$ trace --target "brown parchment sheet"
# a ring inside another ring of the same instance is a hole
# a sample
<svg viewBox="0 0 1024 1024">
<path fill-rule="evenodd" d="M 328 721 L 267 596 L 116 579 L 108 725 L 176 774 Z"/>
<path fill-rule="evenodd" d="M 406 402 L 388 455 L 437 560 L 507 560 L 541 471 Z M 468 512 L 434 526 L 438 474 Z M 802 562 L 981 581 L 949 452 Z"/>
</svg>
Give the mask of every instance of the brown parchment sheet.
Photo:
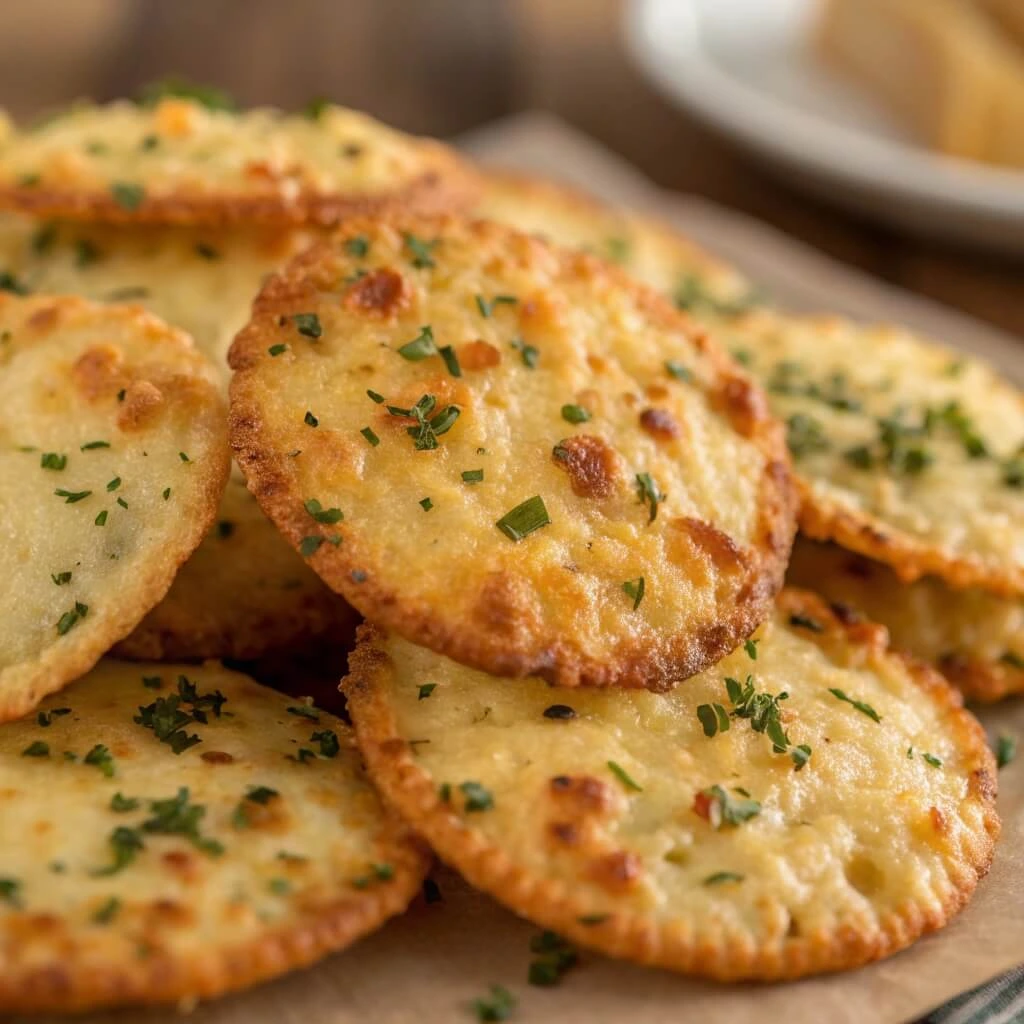
<svg viewBox="0 0 1024 1024">
<path fill-rule="evenodd" d="M 77 1019 L 88 1024 L 332 1024 L 426 1024 L 475 1021 L 471 1003 L 495 982 L 514 992 L 519 1004 L 511 1020 L 529 1024 L 737 1024 L 748 1021 L 783 1021 L 787 1024 L 886 1024 L 914 1020 L 946 1000 L 1024 962 L 1024 753 L 999 778 L 1003 834 L 993 867 L 968 908 L 946 928 L 893 958 L 859 970 L 782 985 L 719 986 L 610 961 L 588 952 L 557 988 L 533 988 L 526 983 L 530 939 L 538 930 L 467 887 L 450 871 L 436 872 L 444 902 L 428 905 L 418 900 L 410 912 L 356 946 L 312 968 L 243 994 L 201 1006 L 183 1018 L 181 1010 L 92 1014 Z M 471 153 L 488 161 L 568 179 L 610 199 L 660 214 L 715 252 L 738 265 L 780 305 L 796 309 L 831 310 L 871 320 L 895 320 L 930 333 L 949 344 L 986 356 L 1019 381 L 1024 380 L 1024 342 L 849 270 L 765 226 L 702 201 L 659 192 L 630 167 L 565 126 L 542 115 L 527 115 L 489 127 L 466 142 Z M 987 710 L 980 717 L 991 735 L 1016 735 L 1024 752 L 1024 700 Z"/>
</svg>

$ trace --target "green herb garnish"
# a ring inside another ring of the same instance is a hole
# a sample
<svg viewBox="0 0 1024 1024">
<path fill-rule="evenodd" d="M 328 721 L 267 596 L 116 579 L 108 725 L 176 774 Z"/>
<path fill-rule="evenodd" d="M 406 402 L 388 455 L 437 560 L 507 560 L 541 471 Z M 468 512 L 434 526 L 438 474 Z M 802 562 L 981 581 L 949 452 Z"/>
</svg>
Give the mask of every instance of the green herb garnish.
<svg viewBox="0 0 1024 1024">
<path fill-rule="evenodd" d="M 552 523 L 542 499 L 539 495 L 535 495 L 514 508 L 496 522 L 497 528 L 513 541 L 518 542 L 537 530 Z"/>
</svg>

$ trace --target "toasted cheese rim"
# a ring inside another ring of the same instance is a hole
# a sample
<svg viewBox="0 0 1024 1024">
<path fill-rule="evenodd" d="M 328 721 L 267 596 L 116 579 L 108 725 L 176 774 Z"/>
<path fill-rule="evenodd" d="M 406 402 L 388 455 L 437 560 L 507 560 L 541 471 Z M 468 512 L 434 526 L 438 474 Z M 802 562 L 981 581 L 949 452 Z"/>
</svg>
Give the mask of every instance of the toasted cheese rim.
<svg viewBox="0 0 1024 1024">
<path fill-rule="evenodd" d="M 80 1012 L 110 1007 L 177 1005 L 185 1007 L 249 987 L 312 964 L 378 929 L 386 920 L 405 911 L 417 893 L 433 859 L 428 849 L 390 809 L 378 805 L 378 815 L 368 823 L 373 827 L 373 847 L 393 872 L 388 878 L 357 890 L 338 877 L 336 897 L 328 901 L 311 899 L 289 924 L 267 924 L 258 938 L 203 949 L 200 956 L 183 957 L 171 951 L 131 957 L 110 964 L 76 962 L 73 950 L 57 948 L 53 962 L 39 967 L 0 960 L 0 1013 Z M 231 693 L 233 684 L 258 685 L 248 677 L 210 662 L 207 666 L 141 663 L 130 667 L 132 674 L 172 677 L 183 674 Z M 319 726 L 334 729 L 347 756 L 354 746 L 351 729 L 332 715 L 318 708 Z M 129 716 L 134 706 L 154 695 L 152 691 L 125 688 L 118 710 Z M 0 943 L 5 937 L 5 915 L 32 925 L 30 909 L 22 914 L 0 901 Z M 120 783 L 131 793 L 130 767 L 120 781 L 121 765 L 116 758 L 118 776 L 103 785 L 104 790 L 117 789 Z M 176 757 L 168 749 L 166 794 L 174 794 Z M 324 771 L 351 771 L 350 765 L 323 764 Z M 56 730 L 36 729 L 24 722 L 25 731 L 45 736 Z M 74 702 L 75 689 L 70 690 L 57 703 Z M 291 701 L 286 696 L 274 693 L 282 708 Z M 75 765 L 70 770 L 95 771 L 90 765 Z M 98 685 L 86 676 L 79 686 Z M 103 661 L 96 671 L 118 662 Z M 79 940 L 86 944 L 89 936 L 78 933 Z M 82 722 L 82 732 L 87 732 L 90 722 Z M 210 772 L 218 772 L 217 764 L 209 764 Z M 203 674 L 213 668 L 213 679 Z M 18 935 L 17 921 L 11 935 Z"/>
<path fill-rule="evenodd" d="M 794 533 L 795 501 L 781 425 L 764 411 L 764 396 L 708 335 L 659 295 L 618 269 L 588 255 L 558 248 L 495 223 L 450 218 L 355 221 L 345 225 L 344 236 L 398 226 L 407 233 L 435 236 L 454 231 L 473 238 L 508 238 L 528 242 L 556 258 L 563 273 L 579 265 L 596 278 L 612 282 L 653 325 L 686 329 L 712 377 L 705 387 L 729 423 L 765 458 L 757 486 L 757 507 L 739 599 L 724 608 L 720 600 L 716 619 L 697 623 L 691 632 L 656 637 L 653 630 L 640 641 L 622 643 L 614 657 L 596 658 L 589 654 L 585 642 L 547 627 L 525 641 L 517 636 L 514 643 L 488 629 L 467 629 L 435 608 L 375 579 L 371 546 L 346 519 L 320 536 L 342 536 L 342 543 L 323 543 L 307 560 L 317 573 L 365 617 L 411 640 L 463 663 L 495 674 L 518 677 L 536 674 L 558 685 L 619 686 L 664 690 L 713 663 L 754 630 L 770 614 L 771 602 L 780 588 Z M 318 273 L 344 239 L 341 232 L 334 241 L 315 244 L 267 282 L 254 304 L 253 320 L 237 335 L 228 358 L 234 372 L 230 388 L 232 445 L 236 459 L 261 507 L 296 548 L 316 529 L 310 523 L 288 454 L 268 446 L 271 429 L 260 403 L 260 379 L 268 350 L 292 328 L 288 316 L 308 307 Z M 515 614 L 502 607 L 500 614 L 515 625 Z"/>
<path fill-rule="evenodd" d="M 861 648 L 866 656 L 898 658 L 923 694 L 940 709 L 957 744 L 970 764 L 970 793 L 983 809 L 983 834 L 976 837 L 974 862 L 958 874 L 955 887 L 938 910 L 909 901 L 885 916 L 875 934 L 860 934 L 853 926 L 787 940 L 780 951 L 760 950 L 734 936 L 716 943 L 706 935 L 699 938 L 678 918 L 665 927 L 641 913 L 620 912 L 588 920 L 596 908 L 564 881 L 528 871 L 442 799 L 437 779 L 420 767 L 407 736 L 400 734 L 384 682 L 394 674 L 394 666 L 379 645 L 385 636 L 373 625 L 361 626 L 359 646 L 350 658 L 350 674 L 342 686 L 369 774 L 387 801 L 429 842 L 439 856 L 473 884 L 519 914 L 586 947 L 616 958 L 722 981 L 753 980 L 776 981 L 856 967 L 900 951 L 925 934 L 941 928 L 964 907 L 991 863 L 1000 826 L 995 809 L 996 771 L 994 758 L 978 722 L 962 708 L 961 698 L 934 669 L 900 654 L 886 652 L 884 628 L 846 623 L 810 592 L 785 590 L 777 602 L 785 613 L 812 616 L 823 630 L 811 637 L 818 643 L 839 643 Z"/>
<path fill-rule="evenodd" d="M 139 565 L 130 594 L 120 594 L 115 605 L 104 610 L 93 610 L 82 624 L 61 637 L 31 661 L 12 664 L 0 670 L 0 723 L 18 718 L 32 709 L 43 697 L 58 690 L 91 669 L 111 646 L 131 632 L 145 615 L 165 597 L 178 570 L 201 541 L 213 521 L 228 478 L 229 466 L 224 403 L 211 366 L 196 350 L 191 338 L 136 306 L 105 306 L 74 297 L 40 297 L 20 298 L 0 294 L 0 311 L 9 306 L 20 310 L 25 320 L 57 311 L 59 316 L 79 323 L 95 319 L 104 324 L 124 324 L 139 328 L 179 358 L 184 357 L 189 365 L 188 383 L 195 411 L 192 423 L 201 426 L 207 439 L 207 449 L 193 467 L 204 476 L 195 503 L 183 520 L 187 525 L 179 542 L 161 549 Z M 35 337 L 20 335 L 17 345 L 45 346 L 51 340 L 45 332 Z"/>
</svg>

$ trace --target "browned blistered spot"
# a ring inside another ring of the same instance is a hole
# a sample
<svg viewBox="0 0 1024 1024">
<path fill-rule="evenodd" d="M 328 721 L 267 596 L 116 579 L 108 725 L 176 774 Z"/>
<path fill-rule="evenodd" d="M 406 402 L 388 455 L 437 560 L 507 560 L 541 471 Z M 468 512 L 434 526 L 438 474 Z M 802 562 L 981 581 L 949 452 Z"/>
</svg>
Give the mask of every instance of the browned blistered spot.
<svg viewBox="0 0 1024 1024">
<path fill-rule="evenodd" d="M 554 822 L 549 825 L 549 830 L 552 837 L 560 843 L 566 845 L 574 845 L 578 844 L 580 837 L 579 829 L 576 825 L 570 822 Z"/>
<path fill-rule="evenodd" d="M 26 322 L 27 326 L 34 329 L 42 331 L 50 329 L 56 325 L 60 316 L 60 307 L 56 305 L 42 307 L 33 312 L 28 318 Z"/>
<path fill-rule="evenodd" d="M 668 440 L 677 438 L 682 434 L 679 425 L 668 410 L 657 408 L 647 408 L 639 416 L 641 426 L 646 432 L 657 439 Z"/>
<path fill-rule="evenodd" d="M 984 768 L 973 771 L 970 782 L 971 793 L 986 801 L 995 801 L 997 793 L 997 782 L 991 772 Z"/>
<path fill-rule="evenodd" d="M 243 174 L 250 179 L 277 182 L 283 180 L 295 172 L 295 168 L 289 169 L 276 166 L 267 160 L 250 160 L 243 166 Z"/>
<path fill-rule="evenodd" d="M 723 572 L 736 572 L 745 568 L 747 559 L 743 548 L 728 535 L 707 521 L 692 517 L 676 517 L 669 521 L 672 528 L 687 535 L 693 544 L 699 549 L 707 553 L 717 568 Z"/>
<path fill-rule="evenodd" d="M 125 394 L 118 412 L 117 424 L 120 429 L 128 431 L 141 429 L 150 424 L 164 403 L 164 396 L 157 386 L 146 380 L 132 381 L 125 390 Z"/>
<path fill-rule="evenodd" d="M 24 941 L 40 937 L 47 937 L 65 931 L 62 918 L 48 912 L 25 912 L 21 913 L 8 914 L 5 918 L 5 937 L 9 936 L 16 948 L 20 940 Z"/>
<path fill-rule="evenodd" d="M 198 857 L 189 851 L 181 850 L 165 852 L 161 857 L 161 861 L 170 871 L 178 876 L 184 881 L 194 881 L 199 874 Z"/>
<path fill-rule="evenodd" d="M 619 890 L 630 886 L 638 880 L 642 873 L 642 862 L 638 855 L 629 851 L 620 850 L 605 855 L 593 861 L 588 872 L 594 881 L 608 889 Z"/>
<path fill-rule="evenodd" d="M 668 398 L 671 393 L 668 387 L 661 384 L 651 384 L 646 389 L 646 396 L 652 400 L 659 401 Z"/>
<path fill-rule="evenodd" d="M 496 367 L 501 363 L 501 354 L 499 350 L 482 339 L 478 339 L 459 346 L 457 352 L 459 363 L 462 369 L 472 371 L 481 370 Z"/>
<path fill-rule="evenodd" d="M 234 762 L 234 757 L 229 753 L 221 751 L 205 751 L 200 755 L 202 760 L 208 763 L 215 764 L 229 764 Z"/>
<path fill-rule="evenodd" d="M 479 627 L 511 640 L 522 634 L 528 634 L 537 626 L 538 612 L 532 586 L 522 576 L 501 572 L 493 572 L 487 577 L 480 588 L 473 612 L 473 621 Z"/>
<path fill-rule="evenodd" d="M 45 835 L 53 830 L 53 826 L 52 822 L 44 820 L 39 820 L 34 823 L 33 828 L 33 832 L 38 835 Z"/>
<path fill-rule="evenodd" d="M 171 899 L 164 898 L 153 901 L 146 909 L 146 915 L 149 923 L 156 927 L 177 926 L 183 927 L 192 924 L 195 915 L 191 908 Z"/>
<path fill-rule="evenodd" d="M 125 385 L 127 379 L 123 368 L 124 358 L 122 351 L 111 345 L 95 345 L 84 352 L 76 361 L 72 368 L 72 377 L 76 387 L 86 399 L 93 400 L 118 391 Z"/>
<path fill-rule="evenodd" d="M 591 498 L 608 498 L 614 491 L 621 472 L 617 453 L 602 438 L 591 435 L 577 435 L 560 441 L 553 451 L 554 463 L 568 473 L 572 489 L 577 496 Z"/>
<path fill-rule="evenodd" d="M 730 376 L 725 378 L 715 393 L 713 399 L 713 404 L 728 417 L 734 428 L 745 437 L 751 437 L 768 415 L 767 403 L 761 390 L 748 379 L 740 376 Z"/>
<path fill-rule="evenodd" d="M 349 311 L 384 317 L 389 317 L 407 307 L 411 300 L 411 291 L 407 288 L 404 277 L 398 272 L 389 268 L 380 268 L 367 274 L 352 284 L 345 295 L 344 304 Z"/>
<path fill-rule="evenodd" d="M 613 808 L 613 794 L 610 786 L 603 781 L 593 777 L 584 775 L 575 777 L 565 776 L 554 776 L 550 782 L 550 791 L 561 808 L 578 811 L 593 811 L 606 812 Z"/>
<path fill-rule="evenodd" d="M 607 360 L 600 356 L 594 355 L 588 355 L 586 358 L 589 367 L 596 373 L 600 374 L 606 371 L 608 367 Z"/>
<path fill-rule="evenodd" d="M 931 806 L 929 812 L 930 817 L 934 830 L 940 834 L 945 834 L 948 830 L 948 823 L 945 814 L 937 806 Z"/>
</svg>

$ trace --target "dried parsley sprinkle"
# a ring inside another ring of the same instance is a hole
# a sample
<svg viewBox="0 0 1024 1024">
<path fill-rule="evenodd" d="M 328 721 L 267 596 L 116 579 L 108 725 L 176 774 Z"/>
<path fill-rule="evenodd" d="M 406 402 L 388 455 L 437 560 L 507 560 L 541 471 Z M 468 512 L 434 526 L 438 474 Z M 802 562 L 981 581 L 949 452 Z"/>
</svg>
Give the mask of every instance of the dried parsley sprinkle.
<svg viewBox="0 0 1024 1024">
<path fill-rule="evenodd" d="M 514 304 L 518 301 L 516 297 L 511 295 L 498 295 L 488 300 L 482 295 L 478 294 L 475 298 L 477 307 L 481 314 L 485 319 L 489 319 L 493 314 L 495 307 L 500 304 L 506 304 L 510 305 Z"/>
<path fill-rule="evenodd" d="M 744 649 L 746 653 L 751 660 L 757 660 L 757 646 L 760 640 L 748 638 L 744 644 Z"/>
<path fill-rule="evenodd" d="M 693 380 L 693 373 L 687 366 L 675 361 L 670 360 L 665 362 L 664 366 L 669 375 L 678 381 L 689 382 Z"/>
<path fill-rule="evenodd" d="M 941 759 L 931 753 L 923 752 L 921 755 L 923 759 L 927 763 L 933 767 L 940 768 L 944 765 Z"/>
<path fill-rule="evenodd" d="M 250 786 L 247 792 L 233 812 L 231 817 L 232 825 L 236 828 L 246 828 L 250 826 L 251 822 L 246 809 L 246 803 L 250 803 L 265 806 L 273 799 L 279 796 L 278 791 L 266 786 Z"/>
<path fill-rule="evenodd" d="M 1015 759 L 1017 751 L 1017 741 L 1015 737 L 1007 734 L 1002 734 L 998 736 L 996 746 L 996 754 L 997 766 L 1000 770 L 1005 767 Z"/>
<path fill-rule="evenodd" d="M 183 451 L 179 451 L 179 459 L 184 463 L 189 463 L 192 461 L 188 455 L 188 454 Z"/>
<path fill-rule="evenodd" d="M 56 496 L 64 498 L 66 504 L 73 504 L 85 499 L 92 494 L 91 490 L 75 492 L 60 488 L 53 491 Z"/>
<path fill-rule="evenodd" d="M 129 507 L 128 504 L 123 497 L 118 497 L 115 502 L 122 508 L 126 509 Z"/>
<path fill-rule="evenodd" d="M 345 251 L 350 255 L 357 258 L 362 258 L 368 255 L 370 244 L 369 239 L 364 235 L 360 235 L 346 240 L 343 244 Z"/>
<path fill-rule="evenodd" d="M 630 776 L 617 762 L 609 760 L 605 763 L 609 769 L 623 785 L 625 789 L 637 792 L 642 792 L 642 787 L 635 782 Z"/>
<path fill-rule="evenodd" d="M 139 708 L 139 714 L 132 719 L 138 724 L 153 731 L 158 740 L 167 744 L 177 756 L 202 741 L 197 734 L 189 734 L 184 727 L 193 723 L 208 724 L 208 711 L 218 718 L 227 699 L 219 690 L 199 695 L 196 685 L 184 676 L 179 676 L 177 693 L 158 698 L 153 703 Z"/>
<path fill-rule="evenodd" d="M 144 848 L 144 842 L 138 830 L 120 826 L 113 830 L 108 838 L 108 842 L 113 854 L 113 863 L 105 868 L 94 870 L 91 874 L 95 877 L 104 877 L 116 874 L 134 861 L 138 852 Z"/>
<path fill-rule="evenodd" d="M 636 474 L 635 479 L 638 498 L 641 504 L 647 504 L 649 511 L 648 523 L 653 523 L 657 515 L 658 505 L 666 500 L 666 495 L 661 492 L 657 483 L 650 474 L 645 472 Z"/>
<path fill-rule="evenodd" d="M 314 498 L 305 501 L 303 506 L 305 510 L 316 522 L 329 525 L 338 523 L 344 519 L 344 515 L 340 508 L 334 507 L 324 509 L 320 501 Z"/>
<path fill-rule="evenodd" d="M 741 882 L 744 880 L 745 876 L 741 874 L 729 871 L 720 871 L 708 876 L 703 880 L 702 885 L 707 886 L 711 886 L 728 883 Z"/>
<path fill-rule="evenodd" d="M 319 753 L 322 758 L 333 758 L 337 756 L 340 751 L 340 742 L 337 735 L 333 730 L 326 729 L 313 732 L 310 737 L 310 742 L 318 743 L 320 747 Z"/>
<path fill-rule="evenodd" d="M 21 752 L 21 756 L 26 757 L 35 757 L 39 758 L 48 757 L 50 753 L 50 746 L 45 742 L 37 740 L 33 742 Z"/>
<path fill-rule="evenodd" d="M 461 369 L 455 349 L 451 345 L 440 347 L 438 351 L 442 358 L 450 375 L 456 378 L 462 377 Z"/>
<path fill-rule="evenodd" d="M 171 494 L 171 488 L 167 487 L 162 493 L 162 500 L 167 501 Z"/>
<path fill-rule="evenodd" d="M 505 987 L 493 983 L 489 988 L 489 993 L 487 997 L 477 998 L 472 1004 L 472 1008 L 476 1015 L 477 1020 L 483 1024 L 490 1024 L 490 1022 L 500 1022 L 508 1020 L 517 1005 L 517 999 Z"/>
<path fill-rule="evenodd" d="M 40 462 L 41 468 L 58 471 L 64 470 L 67 464 L 67 455 L 49 452 L 42 454 Z"/>
<path fill-rule="evenodd" d="M 315 313 L 299 313 L 293 315 L 289 318 L 294 324 L 299 334 L 313 340 L 321 339 L 323 331 L 319 316 Z"/>
<path fill-rule="evenodd" d="M 411 341 L 399 347 L 397 351 L 404 359 L 414 362 L 423 360 L 437 353 L 438 349 L 433 335 L 432 326 L 423 324 L 420 328 L 420 333 Z"/>
<path fill-rule="evenodd" d="M 105 526 L 108 518 L 108 512 L 104 510 L 97 514 L 94 520 L 94 525 L 99 526 Z"/>
<path fill-rule="evenodd" d="M 126 813 L 137 809 L 140 805 L 140 800 L 123 796 L 120 792 L 116 792 L 112 798 L 110 804 L 110 809 L 117 813 Z"/>
<path fill-rule="evenodd" d="M 6 270 L 0 272 L 0 291 L 8 291 L 20 295 L 27 295 L 31 291 L 12 274 Z"/>
<path fill-rule="evenodd" d="M 76 625 L 87 616 L 89 609 L 88 605 L 81 602 L 75 602 L 73 609 L 63 614 L 58 621 L 56 625 L 56 629 L 58 636 L 64 636 Z"/>
<path fill-rule="evenodd" d="M 145 198 L 145 189 L 140 184 L 118 182 L 111 185 L 110 192 L 115 203 L 123 209 L 129 212 L 137 210 Z"/>
<path fill-rule="evenodd" d="M 418 700 L 422 700 L 428 698 L 436 688 L 437 684 L 436 683 L 422 684 L 418 688 Z"/>
<path fill-rule="evenodd" d="M 418 451 L 433 450 L 438 447 L 437 438 L 452 428 L 461 413 L 457 406 L 450 405 L 431 417 L 436 405 L 435 396 L 427 394 L 422 396 L 414 406 L 407 409 L 394 406 L 387 406 L 388 413 L 399 418 L 414 418 L 418 425 L 405 428 L 407 433 L 414 439 L 414 449 Z"/>
<path fill-rule="evenodd" d="M 877 723 L 881 721 L 881 717 L 871 705 L 856 699 L 849 697 L 842 689 L 829 687 L 829 692 L 839 700 L 848 703 L 863 714 L 870 718 Z"/>
<path fill-rule="evenodd" d="M 367 389 L 366 394 L 375 404 L 383 404 L 385 400 L 384 396 L 372 390 Z"/>
<path fill-rule="evenodd" d="M 386 882 L 394 879 L 394 869 L 391 864 L 383 863 L 372 863 L 370 866 L 370 874 L 353 879 L 352 884 L 356 889 L 365 889 L 375 882 Z"/>
<path fill-rule="evenodd" d="M 741 795 L 738 799 L 733 797 L 721 786 L 716 784 L 698 793 L 698 799 L 703 798 L 702 805 L 695 802 L 695 806 L 705 806 L 709 823 L 717 830 L 725 825 L 736 826 L 761 814 L 762 807 L 759 801 Z"/>
<path fill-rule="evenodd" d="M 513 541 L 518 542 L 537 530 L 552 523 L 543 500 L 539 495 L 535 495 L 514 508 L 496 522 L 497 528 Z"/>
<path fill-rule="evenodd" d="M 22 906 L 20 892 L 22 884 L 20 881 L 9 877 L 0 877 L 0 902 L 1 902 L 18 909 Z"/>
<path fill-rule="evenodd" d="M 84 763 L 98 767 L 105 777 L 113 777 L 115 771 L 114 760 L 108 748 L 102 744 L 96 744 L 84 757 Z"/>
<path fill-rule="evenodd" d="M 797 458 L 816 452 L 827 450 L 831 447 L 820 421 L 808 415 L 801 413 L 795 413 L 786 420 L 786 442 L 791 453 Z"/>
<path fill-rule="evenodd" d="M 97 440 L 80 445 L 80 451 L 86 451 L 100 449 L 109 449 L 111 446 L 109 442 L 102 440 Z"/>
<path fill-rule="evenodd" d="M 282 343 L 277 343 L 270 346 L 267 350 L 270 356 L 275 357 L 283 353 L 287 350 L 288 346 Z"/>
<path fill-rule="evenodd" d="M 299 717 L 305 718 L 315 722 L 319 722 L 319 712 L 314 708 L 308 705 L 291 706 L 287 707 L 287 713 Z"/>
<path fill-rule="evenodd" d="M 521 338 L 515 338 L 510 343 L 511 347 L 519 353 L 523 363 L 528 369 L 535 369 L 539 361 L 540 352 L 537 348 L 524 342 Z"/>
<path fill-rule="evenodd" d="M 637 611 L 645 595 L 645 579 L 642 575 L 634 580 L 627 581 L 622 584 L 622 588 L 625 593 L 633 602 L 633 610 Z"/>
<path fill-rule="evenodd" d="M 428 497 L 419 500 L 420 505 L 424 511 L 430 511 L 434 507 L 432 500 Z"/>
<path fill-rule="evenodd" d="M 122 482 L 120 477 L 116 477 L 107 483 L 106 488 L 107 492 L 112 492 L 118 489 Z"/>
<path fill-rule="evenodd" d="M 116 916 L 120 910 L 121 906 L 121 901 L 116 897 L 111 896 L 93 915 L 91 919 L 93 923 L 102 925 L 109 924 Z"/>
<path fill-rule="evenodd" d="M 588 410 L 581 406 L 573 404 L 566 404 L 561 407 L 561 415 L 563 419 L 572 424 L 578 424 L 586 422 L 592 418 L 591 414 Z"/>
<path fill-rule="evenodd" d="M 482 482 L 484 479 L 484 469 L 479 469 L 462 471 L 461 476 L 463 482 L 470 484 Z"/>
<path fill-rule="evenodd" d="M 312 412 L 307 410 L 304 417 L 304 423 L 309 426 L 315 428 L 319 426 L 319 420 Z"/>
<path fill-rule="evenodd" d="M 374 447 L 378 446 L 380 443 L 380 437 L 368 426 L 361 429 L 360 433 L 369 444 Z"/>
<path fill-rule="evenodd" d="M 548 987 L 557 985 L 568 970 L 577 964 L 579 960 L 578 954 L 572 945 L 554 932 L 546 930 L 530 939 L 530 951 L 538 957 L 530 963 L 528 970 L 528 982 L 533 986 Z"/>
<path fill-rule="evenodd" d="M 480 812 L 492 809 L 494 805 L 493 795 L 477 781 L 465 781 L 459 785 L 459 789 L 465 798 L 464 812 Z"/>
<path fill-rule="evenodd" d="M 420 239 L 411 233 L 404 233 L 403 238 L 404 244 L 412 258 L 411 261 L 414 268 L 421 269 L 430 269 L 436 266 L 433 257 L 433 250 L 439 244 L 440 238 L 428 241 Z"/>
<path fill-rule="evenodd" d="M 69 584 L 72 578 L 72 571 L 63 571 L 56 574 L 51 574 L 51 581 L 58 586 Z"/>
</svg>

